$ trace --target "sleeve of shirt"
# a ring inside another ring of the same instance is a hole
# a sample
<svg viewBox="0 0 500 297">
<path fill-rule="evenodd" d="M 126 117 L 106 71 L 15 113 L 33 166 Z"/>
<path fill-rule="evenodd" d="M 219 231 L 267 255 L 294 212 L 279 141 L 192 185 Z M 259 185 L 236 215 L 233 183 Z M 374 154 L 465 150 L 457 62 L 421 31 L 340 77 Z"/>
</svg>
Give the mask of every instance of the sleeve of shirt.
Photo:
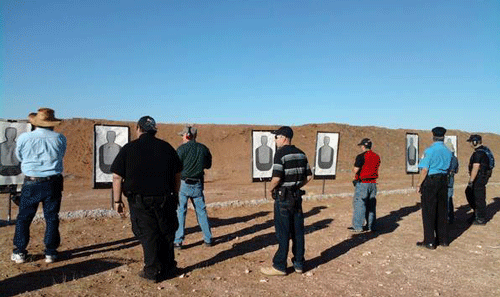
<svg viewBox="0 0 500 297">
<path fill-rule="evenodd" d="M 212 156 L 209 149 L 205 146 L 205 152 L 204 165 L 204 169 L 210 169 L 212 165 Z"/>
<path fill-rule="evenodd" d="M 281 151 L 278 150 L 275 154 L 274 159 L 273 169 L 272 173 L 272 177 L 278 177 L 282 178 L 284 175 L 284 169 L 282 159 L 282 155 Z"/>
<path fill-rule="evenodd" d="M 427 150 L 424 151 L 424 155 L 423 157 L 420 161 L 417 168 L 424 169 L 422 168 L 429 169 L 430 166 L 429 161 L 430 161 L 427 155 Z"/>
<path fill-rule="evenodd" d="M 59 153 L 60 155 L 61 160 L 65 155 L 67 147 L 67 140 L 65 136 L 61 134 L 59 135 L 59 139 L 61 143 L 61 149 Z"/>
<path fill-rule="evenodd" d="M 306 176 L 310 176 L 312 175 L 312 171 L 308 161 L 307 160 L 306 158 L 307 165 L 306 168 Z"/>
<path fill-rule="evenodd" d="M 126 175 L 126 168 L 125 164 L 126 156 L 126 146 L 127 148 L 126 144 L 119 152 L 115 158 L 111 166 L 110 171 L 122 177 L 123 179 Z"/>
<path fill-rule="evenodd" d="M 183 158 L 184 150 L 184 149 L 183 145 L 182 145 L 178 147 L 176 151 L 178 156 L 182 163 Z"/>
<path fill-rule="evenodd" d="M 22 148 L 22 147 L 24 143 L 24 138 L 22 133 L 18 138 L 16 142 L 15 154 L 17 158 L 21 163 L 23 161 L 21 152 Z"/>
<path fill-rule="evenodd" d="M 480 151 L 475 151 L 472 156 L 472 158 L 471 163 L 473 164 L 477 163 L 482 164 L 487 164 L 489 163 L 488 158 L 484 152 Z M 483 159 L 486 158 L 486 161 Z"/>
<path fill-rule="evenodd" d="M 364 158 L 364 154 L 359 154 L 356 158 L 355 160 L 354 167 L 360 168 L 364 165 L 365 161 Z"/>
</svg>

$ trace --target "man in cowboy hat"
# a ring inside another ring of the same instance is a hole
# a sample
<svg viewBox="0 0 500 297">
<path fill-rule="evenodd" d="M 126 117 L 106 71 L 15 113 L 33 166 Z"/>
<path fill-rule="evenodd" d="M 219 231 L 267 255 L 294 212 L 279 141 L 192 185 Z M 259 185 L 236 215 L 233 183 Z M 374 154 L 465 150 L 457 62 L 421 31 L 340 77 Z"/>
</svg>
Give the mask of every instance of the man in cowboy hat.
<svg viewBox="0 0 500 297">
<path fill-rule="evenodd" d="M 66 138 L 62 134 L 52 131 L 56 125 L 60 124 L 61 120 L 54 117 L 54 110 L 47 108 L 40 108 L 37 113 L 31 113 L 28 118 L 31 124 L 37 128 L 33 131 L 21 134 L 18 138 L 15 152 L 18 159 L 21 163 L 21 169 L 25 177 L 24 183 L 22 188 L 14 238 L 13 242 L 15 247 L 10 259 L 18 264 L 26 262 L 30 225 L 37 211 L 38 205 L 42 202 L 46 225 L 46 229 L 44 241 L 45 245 L 45 262 L 52 263 L 57 259 L 57 249 L 60 244 L 59 223 L 59 213 L 61 202 L 63 186 L 63 159 L 66 149 Z"/>
</svg>

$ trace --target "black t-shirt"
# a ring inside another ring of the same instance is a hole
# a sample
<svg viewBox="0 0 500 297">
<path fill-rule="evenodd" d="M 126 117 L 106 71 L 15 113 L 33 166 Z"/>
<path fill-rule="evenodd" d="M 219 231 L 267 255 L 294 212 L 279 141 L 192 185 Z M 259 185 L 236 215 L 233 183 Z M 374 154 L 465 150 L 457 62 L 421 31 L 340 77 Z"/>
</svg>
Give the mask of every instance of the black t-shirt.
<svg viewBox="0 0 500 297">
<path fill-rule="evenodd" d="M 356 156 L 355 163 L 354 162 L 354 167 L 361 168 L 362 168 L 365 162 L 365 158 L 364 156 L 366 152 L 364 152 Z"/>
<path fill-rule="evenodd" d="M 489 169 L 489 159 L 485 152 L 480 149 L 484 147 L 482 145 L 475 150 L 470 159 L 469 166 L 469 174 L 472 170 L 473 164 L 478 163 L 480 164 L 480 169 L 478 171 L 483 172 Z"/>
<path fill-rule="evenodd" d="M 128 193 L 154 196 L 164 195 L 174 191 L 175 181 L 175 174 L 182 170 L 182 164 L 175 150 L 169 143 L 157 138 L 151 134 L 145 133 L 137 139 L 125 145 L 120 151 L 116 157 L 111 167 L 111 172 L 115 173 L 124 178 L 123 187 L 123 193 L 128 196 Z"/>
</svg>

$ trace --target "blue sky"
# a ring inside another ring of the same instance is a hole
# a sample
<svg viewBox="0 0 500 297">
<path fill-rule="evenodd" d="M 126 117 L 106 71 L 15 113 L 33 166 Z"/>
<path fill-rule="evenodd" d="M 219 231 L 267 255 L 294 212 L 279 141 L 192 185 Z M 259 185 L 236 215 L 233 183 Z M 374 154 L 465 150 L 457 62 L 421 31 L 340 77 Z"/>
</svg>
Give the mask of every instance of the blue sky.
<svg viewBox="0 0 500 297">
<path fill-rule="evenodd" d="M 147 114 L 164 123 L 199 123 L 296 125 L 334 122 L 355 125 L 413 129 L 430 129 L 437 125 L 468 131 L 500 133 L 500 0 L 450 1 L 375 1 L 371 0 L 321 1 L 125 1 L 20 1 L 2 0 L 0 4 L 0 117 L 12 119 L 24 118 L 39 107 L 53 107 L 58 117 L 67 118 L 78 117 L 134 121 Z"/>
</svg>

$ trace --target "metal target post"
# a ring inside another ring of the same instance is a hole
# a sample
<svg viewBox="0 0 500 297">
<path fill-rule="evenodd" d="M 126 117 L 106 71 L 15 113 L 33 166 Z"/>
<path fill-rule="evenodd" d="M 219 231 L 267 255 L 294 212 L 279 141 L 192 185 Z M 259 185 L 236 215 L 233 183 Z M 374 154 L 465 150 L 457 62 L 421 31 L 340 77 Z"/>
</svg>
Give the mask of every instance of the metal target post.
<svg viewBox="0 0 500 297">
<path fill-rule="evenodd" d="M 266 200 L 267 198 L 267 181 L 265 181 L 264 184 L 264 195 Z"/>
<path fill-rule="evenodd" d="M 11 208 L 12 204 L 11 201 L 12 197 L 12 193 L 10 193 L 8 197 L 8 213 L 7 220 L 9 224 L 11 221 Z"/>
</svg>

